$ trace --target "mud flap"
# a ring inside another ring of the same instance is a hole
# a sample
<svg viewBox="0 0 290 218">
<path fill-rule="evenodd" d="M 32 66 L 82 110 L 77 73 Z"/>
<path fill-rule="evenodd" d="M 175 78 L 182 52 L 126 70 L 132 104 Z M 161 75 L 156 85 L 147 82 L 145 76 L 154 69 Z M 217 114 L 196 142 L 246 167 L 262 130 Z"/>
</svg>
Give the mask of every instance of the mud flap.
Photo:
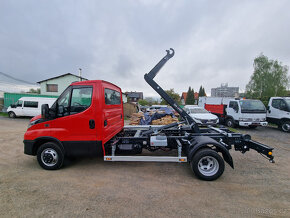
<svg viewBox="0 0 290 218">
<path fill-rule="evenodd" d="M 221 152 L 226 163 L 227 162 L 233 169 L 234 167 L 233 160 L 227 148 L 222 144 L 207 136 L 196 136 L 195 138 L 190 141 L 190 143 L 188 151 L 188 160 L 191 161 L 194 155 L 199 149 L 204 148 L 208 148 L 209 146 L 207 145 L 213 145 L 216 147 L 217 151 Z"/>
</svg>

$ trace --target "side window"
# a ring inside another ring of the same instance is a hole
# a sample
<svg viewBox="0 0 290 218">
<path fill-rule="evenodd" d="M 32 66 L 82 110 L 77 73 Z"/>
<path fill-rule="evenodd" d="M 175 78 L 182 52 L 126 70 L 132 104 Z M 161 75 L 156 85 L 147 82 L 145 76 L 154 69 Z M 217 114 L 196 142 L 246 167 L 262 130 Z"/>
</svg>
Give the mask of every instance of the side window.
<svg viewBox="0 0 290 218">
<path fill-rule="evenodd" d="M 92 90 L 94 90 L 90 87 L 83 87 L 79 88 L 74 88 L 72 91 L 71 103 L 70 108 L 70 114 L 75 114 L 81 112 L 85 110 L 91 105 L 92 95 Z"/>
<path fill-rule="evenodd" d="M 22 107 L 23 100 L 22 102 L 22 100 L 18 100 L 16 103 L 16 107 Z"/>
<path fill-rule="evenodd" d="M 117 105 L 121 104 L 121 101 L 120 92 L 116 91 L 111 89 L 105 88 L 105 103 L 108 105 Z"/>
<path fill-rule="evenodd" d="M 230 101 L 229 106 L 229 108 L 234 108 L 234 104 L 235 106 L 234 102 L 235 103 L 234 101 Z"/>
<path fill-rule="evenodd" d="M 38 102 L 32 101 L 24 101 L 24 107 L 33 108 L 38 108 Z"/>
<path fill-rule="evenodd" d="M 275 109 L 280 109 L 281 99 L 273 99 L 272 102 L 272 107 L 277 108 Z"/>
</svg>

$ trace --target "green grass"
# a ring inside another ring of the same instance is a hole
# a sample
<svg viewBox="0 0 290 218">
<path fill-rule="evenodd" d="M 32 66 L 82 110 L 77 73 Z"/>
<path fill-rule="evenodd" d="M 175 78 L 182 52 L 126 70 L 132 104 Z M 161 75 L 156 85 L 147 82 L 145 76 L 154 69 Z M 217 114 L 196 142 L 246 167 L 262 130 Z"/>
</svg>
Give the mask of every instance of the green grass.
<svg viewBox="0 0 290 218">
<path fill-rule="evenodd" d="M 4 112 L 0 112 L 0 116 L 7 117 L 8 117 L 8 113 Z"/>
<path fill-rule="evenodd" d="M 238 133 L 238 130 L 234 128 L 228 127 L 227 128 L 231 131 L 237 133 Z"/>
</svg>

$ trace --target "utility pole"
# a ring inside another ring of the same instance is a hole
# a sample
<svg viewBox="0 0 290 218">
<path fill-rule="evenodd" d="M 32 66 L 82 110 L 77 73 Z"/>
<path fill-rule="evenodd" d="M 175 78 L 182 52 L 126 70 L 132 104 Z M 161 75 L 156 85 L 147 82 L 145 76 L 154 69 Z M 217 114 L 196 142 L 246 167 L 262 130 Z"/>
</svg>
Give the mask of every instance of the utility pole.
<svg viewBox="0 0 290 218">
<path fill-rule="evenodd" d="M 79 68 L 79 78 L 80 76 L 79 80 L 82 81 L 82 70 L 83 69 Z"/>
</svg>

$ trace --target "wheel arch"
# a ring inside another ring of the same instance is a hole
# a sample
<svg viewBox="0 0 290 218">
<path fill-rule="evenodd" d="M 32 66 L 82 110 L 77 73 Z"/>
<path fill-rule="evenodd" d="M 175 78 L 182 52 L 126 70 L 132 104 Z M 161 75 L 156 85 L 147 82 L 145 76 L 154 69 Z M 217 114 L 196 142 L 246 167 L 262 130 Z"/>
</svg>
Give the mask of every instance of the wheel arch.
<svg viewBox="0 0 290 218">
<path fill-rule="evenodd" d="M 226 148 L 221 144 L 218 142 L 207 136 L 198 136 L 191 140 L 191 144 L 189 148 L 188 156 L 188 160 L 191 160 L 196 153 L 196 152 L 200 150 L 200 149 L 207 148 L 214 149 L 208 145 L 212 145 L 216 147 L 217 152 L 221 152 L 224 160 L 233 168 L 234 168 L 233 160 L 232 157 L 227 148 Z"/>
<path fill-rule="evenodd" d="M 36 155 L 37 153 L 38 148 L 43 144 L 49 142 L 53 142 L 57 144 L 61 149 L 64 153 L 65 155 L 65 150 L 63 145 L 62 142 L 57 139 L 53 137 L 46 136 L 44 137 L 40 137 L 36 139 L 33 145 L 33 147 L 32 151 L 33 155 Z"/>
</svg>

